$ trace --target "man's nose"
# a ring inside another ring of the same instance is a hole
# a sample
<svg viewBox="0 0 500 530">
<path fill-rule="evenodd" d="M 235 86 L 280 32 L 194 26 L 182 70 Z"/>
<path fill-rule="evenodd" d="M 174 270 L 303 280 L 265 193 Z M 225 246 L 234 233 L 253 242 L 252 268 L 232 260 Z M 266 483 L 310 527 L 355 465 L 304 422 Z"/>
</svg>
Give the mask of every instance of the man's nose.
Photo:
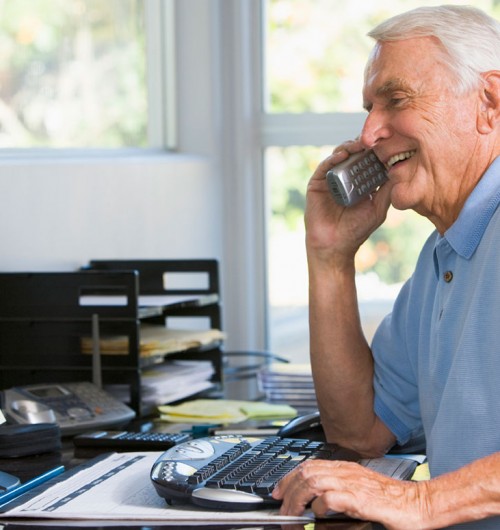
<svg viewBox="0 0 500 530">
<path fill-rule="evenodd" d="M 372 109 L 369 113 L 366 119 L 360 135 L 360 139 L 365 149 L 370 149 L 374 147 L 383 139 L 390 137 L 392 133 L 392 130 L 388 122 L 387 118 L 382 111 L 374 110 Z"/>
</svg>

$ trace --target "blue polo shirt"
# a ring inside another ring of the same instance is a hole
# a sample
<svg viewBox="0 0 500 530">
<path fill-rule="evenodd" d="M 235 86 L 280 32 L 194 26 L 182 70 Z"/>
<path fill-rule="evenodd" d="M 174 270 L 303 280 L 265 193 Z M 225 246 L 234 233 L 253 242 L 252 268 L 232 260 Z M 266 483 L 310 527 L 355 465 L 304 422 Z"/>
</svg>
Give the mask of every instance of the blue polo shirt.
<svg viewBox="0 0 500 530">
<path fill-rule="evenodd" d="M 474 460 L 500 450 L 500 208 L 500 156 L 489 168 L 470 195 L 457 220 L 442 237 L 436 231 L 431 235 L 422 249 L 414 274 L 401 290 L 391 314 L 384 319 L 374 337 L 372 347 L 375 363 L 375 411 L 402 444 L 425 433 L 431 475 L 435 476 L 458 468 Z"/>
</svg>

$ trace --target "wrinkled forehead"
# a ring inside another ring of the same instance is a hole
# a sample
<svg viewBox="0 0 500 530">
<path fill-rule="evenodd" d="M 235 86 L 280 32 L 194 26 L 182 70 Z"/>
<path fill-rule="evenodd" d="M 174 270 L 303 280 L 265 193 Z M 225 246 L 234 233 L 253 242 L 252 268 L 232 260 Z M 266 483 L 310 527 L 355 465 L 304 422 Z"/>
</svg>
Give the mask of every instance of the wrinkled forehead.
<svg viewBox="0 0 500 530">
<path fill-rule="evenodd" d="M 377 42 L 371 52 L 365 67 L 364 77 L 363 94 L 372 90 L 377 90 L 379 86 L 384 85 L 390 80 L 398 79 L 400 83 L 409 86 L 419 86 L 423 81 L 430 82 L 436 77 L 446 77 L 445 69 L 450 74 L 444 49 L 438 40 L 430 37 L 422 37 L 388 42 Z"/>
<path fill-rule="evenodd" d="M 364 72 L 365 78 L 366 79 L 367 74 L 371 67 L 372 67 L 373 63 L 380 54 L 381 52 L 381 47 L 382 43 L 379 41 L 377 41 L 370 52 L 366 63 Z"/>
<path fill-rule="evenodd" d="M 410 67 L 412 70 L 422 64 L 428 63 L 434 66 L 449 64 L 450 58 L 448 52 L 437 37 L 425 36 L 427 37 L 413 37 L 405 39 L 386 41 L 377 41 L 370 52 L 365 68 L 365 79 L 369 72 L 375 67 L 385 67 L 392 66 L 401 68 Z"/>
<path fill-rule="evenodd" d="M 373 82 L 374 77 L 382 75 L 384 71 L 388 70 L 389 65 L 394 70 L 398 68 L 397 58 L 394 52 L 397 50 L 398 43 L 391 43 L 377 42 L 372 49 L 365 66 L 364 75 L 364 80 L 363 91 L 367 86 L 367 85 Z"/>
<path fill-rule="evenodd" d="M 364 70 L 363 95 L 363 100 L 365 104 L 379 93 L 382 87 L 390 85 L 395 88 L 395 80 L 399 79 L 398 85 L 400 85 L 405 77 L 405 71 L 408 66 L 408 61 L 404 60 L 401 65 L 399 62 L 397 50 L 397 43 L 390 44 L 377 42 L 373 48 L 370 54 Z"/>
</svg>

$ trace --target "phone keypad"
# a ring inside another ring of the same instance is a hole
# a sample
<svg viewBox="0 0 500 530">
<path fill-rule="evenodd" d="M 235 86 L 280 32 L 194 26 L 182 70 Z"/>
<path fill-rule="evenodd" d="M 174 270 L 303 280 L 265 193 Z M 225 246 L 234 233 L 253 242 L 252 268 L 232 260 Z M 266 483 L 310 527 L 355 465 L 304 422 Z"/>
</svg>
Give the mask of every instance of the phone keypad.
<svg viewBox="0 0 500 530">
<path fill-rule="evenodd" d="M 354 192 L 360 197 L 375 190 L 379 186 L 386 180 L 385 168 L 373 153 L 370 153 L 349 169 L 354 185 Z"/>
<path fill-rule="evenodd" d="M 80 383 L 73 383 L 73 389 L 76 395 L 75 397 L 85 403 L 91 410 L 93 414 L 101 417 L 125 412 L 128 408 L 128 407 L 106 392 L 102 391 L 97 386 L 85 382 Z"/>
<path fill-rule="evenodd" d="M 387 174 L 384 166 L 372 151 L 368 151 L 355 154 L 329 171 L 326 176 L 327 182 L 330 190 L 336 202 L 341 205 L 348 206 L 355 204 L 364 197 L 374 191 L 387 180 Z"/>
</svg>

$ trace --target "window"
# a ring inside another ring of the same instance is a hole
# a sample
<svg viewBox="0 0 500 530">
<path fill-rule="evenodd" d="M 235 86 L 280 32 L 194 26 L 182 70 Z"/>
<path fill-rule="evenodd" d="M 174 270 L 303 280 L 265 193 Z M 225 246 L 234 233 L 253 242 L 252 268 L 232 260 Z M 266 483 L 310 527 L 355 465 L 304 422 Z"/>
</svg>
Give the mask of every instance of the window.
<svg viewBox="0 0 500 530">
<path fill-rule="evenodd" d="M 304 241 L 303 214 L 307 181 L 318 163 L 331 151 L 335 144 L 358 135 L 364 119 L 361 104 L 362 75 L 366 60 L 373 43 L 366 35 L 369 29 L 385 18 L 417 6 L 436 4 L 431 1 L 389 0 L 382 3 L 320 0 L 313 2 L 294 0 L 268 0 L 263 3 L 264 9 L 263 24 L 264 71 L 263 104 L 264 112 L 262 136 L 266 185 L 268 197 L 267 250 L 269 345 L 271 350 L 297 361 L 307 361 L 309 349 L 307 306 L 308 281 Z M 430 222 L 411 211 L 403 212 L 391 209 L 386 222 L 359 251 L 357 258 L 357 277 L 361 316 L 366 334 L 370 337 L 385 314 L 389 311 L 402 283 L 411 274 L 420 248 L 433 227 Z M 461 2 L 475 5 L 498 16 L 500 9 L 496 1 Z"/>
<path fill-rule="evenodd" d="M 148 79 L 157 69 L 153 62 L 148 71 L 147 48 L 156 29 L 153 16 L 148 18 L 148 11 L 155 2 L 140 0 L 36 0 L 3 0 L 0 4 L 0 142 L 0 148 L 111 148 L 150 147 L 152 140 L 150 136 Z M 160 75 L 155 78 L 155 82 L 163 81 Z M 156 5 L 156 20 L 160 10 Z"/>
</svg>

